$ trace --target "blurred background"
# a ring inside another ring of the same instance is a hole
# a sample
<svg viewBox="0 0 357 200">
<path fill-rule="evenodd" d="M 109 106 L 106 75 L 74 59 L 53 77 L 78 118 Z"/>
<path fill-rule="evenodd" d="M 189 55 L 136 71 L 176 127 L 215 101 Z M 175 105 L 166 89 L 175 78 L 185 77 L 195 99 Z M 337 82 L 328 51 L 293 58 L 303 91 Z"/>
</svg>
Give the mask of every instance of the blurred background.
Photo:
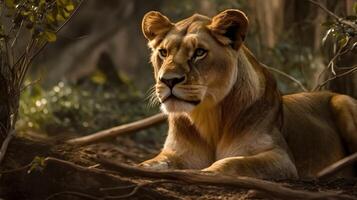
<svg viewBox="0 0 357 200">
<path fill-rule="evenodd" d="M 17 125 L 18 130 L 23 130 L 55 136 L 61 133 L 87 134 L 117 125 L 133 121 L 158 112 L 160 108 L 148 105 L 148 92 L 153 84 L 152 70 L 149 60 L 150 52 L 141 31 L 141 20 L 145 13 L 152 10 L 160 11 L 174 22 L 197 13 L 212 16 L 227 8 L 235 8 L 244 11 L 250 20 L 250 25 L 246 43 L 260 61 L 273 68 L 286 73 L 300 81 L 303 87 L 280 73 L 272 72 L 278 80 L 279 87 L 284 94 L 312 90 L 318 83 L 317 79 L 327 79 L 331 73 L 322 73 L 336 52 L 336 42 L 340 42 L 344 38 L 325 37 L 331 28 L 330 18 L 328 14 L 307 0 L 204 0 L 200 1 L 178 0 L 165 1 L 161 0 L 142 1 L 136 0 L 127 1 L 121 0 L 85 1 L 78 12 L 57 36 L 57 41 L 47 46 L 42 55 L 37 58 L 26 82 L 31 85 L 25 88 L 20 103 L 20 120 Z M 331 81 L 325 88 L 357 97 L 357 82 L 356 73 Z M 349 16 L 356 16 L 355 0 L 325 0 L 320 2 L 334 13 L 342 17 Z M 162 139 L 167 125 L 162 125 L 132 136 L 140 140 L 153 140 Z M 344 70 L 356 64 L 356 47 L 336 60 L 336 70 Z"/>
</svg>

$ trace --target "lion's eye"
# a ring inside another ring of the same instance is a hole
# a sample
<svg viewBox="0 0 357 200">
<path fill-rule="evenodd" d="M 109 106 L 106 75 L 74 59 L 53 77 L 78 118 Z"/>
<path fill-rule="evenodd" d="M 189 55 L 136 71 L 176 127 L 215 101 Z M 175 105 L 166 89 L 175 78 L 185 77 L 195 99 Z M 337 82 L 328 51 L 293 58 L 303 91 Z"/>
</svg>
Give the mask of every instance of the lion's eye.
<svg viewBox="0 0 357 200">
<path fill-rule="evenodd" d="M 168 53 L 166 49 L 160 49 L 159 52 L 159 56 L 162 58 L 168 57 L 167 56 Z"/>
<path fill-rule="evenodd" d="M 206 50 L 202 48 L 197 48 L 194 53 L 193 57 L 196 59 L 200 59 L 204 57 L 207 53 L 207 50 Z"/>
</svg>

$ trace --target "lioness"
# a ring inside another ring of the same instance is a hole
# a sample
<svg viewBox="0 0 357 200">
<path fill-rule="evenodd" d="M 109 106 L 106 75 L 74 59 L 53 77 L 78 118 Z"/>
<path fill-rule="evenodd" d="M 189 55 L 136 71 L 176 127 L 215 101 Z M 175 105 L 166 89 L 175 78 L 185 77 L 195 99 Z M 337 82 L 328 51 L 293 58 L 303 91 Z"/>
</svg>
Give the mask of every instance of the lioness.
<svg viewBox="0 0 357 200">
<path fill-rule="evenodd" d="M 148 39 L 148 44 L 152 51 L 151 61 L 154 69 L 156 95 L 164 112 L 168 114 L 169 122 L 169 129 L 167 138 L 161 153 L 157 156 L 140 164 L 141 166 L 159 169 L 199 169 L 203 171 L 228 175 L 279 179 L 315 176 L 319 170 L 351 153 L 357 151 L 357 102 L 352 97 L 327 92 L 315 93 L 301 93 L 282 97 L 271 74 L 263 67 L 243 44 L 248 29 L 248 20 L 245 14 L 239 10 L 229 9 L 211 18 L 196 14 L 175 24 L 159 12 L 151 11 L 144 16 L 142 24 L 143 35 Z M 348 169 L 339 174 L 345 176 L 352 175 L 353 169 Z"/>
</svg>

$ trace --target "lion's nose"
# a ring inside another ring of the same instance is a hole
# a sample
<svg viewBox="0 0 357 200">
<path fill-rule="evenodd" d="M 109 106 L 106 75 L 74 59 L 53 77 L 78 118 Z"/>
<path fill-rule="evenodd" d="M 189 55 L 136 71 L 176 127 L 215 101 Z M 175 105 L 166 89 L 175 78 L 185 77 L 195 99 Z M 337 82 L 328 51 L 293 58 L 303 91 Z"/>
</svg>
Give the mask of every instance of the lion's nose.
<svg viewBox="0 0 357 200">
<path fill-rule="evenodd" d="M 187 76 L 168 76 L 162 75 L 164 76 L 160 77 L 160 81 L 164 83 L 166 85 L 171 89 L 177 84 L 178 84 L 185 81 L 186 77 Z"/>
</svg>

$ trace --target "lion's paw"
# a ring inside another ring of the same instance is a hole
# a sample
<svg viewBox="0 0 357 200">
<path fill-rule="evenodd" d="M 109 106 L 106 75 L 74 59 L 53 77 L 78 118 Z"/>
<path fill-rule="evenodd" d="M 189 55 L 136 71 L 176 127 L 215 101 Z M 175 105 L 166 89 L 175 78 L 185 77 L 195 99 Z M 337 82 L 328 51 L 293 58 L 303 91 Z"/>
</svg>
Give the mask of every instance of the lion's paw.
<svg viewBox="0 0 357 200">
<path fill-rule="evenodd" d="M 142 163 L 141 163 L 137 166 L 144 168 L 152 169 L 157 170 L 162 170 L 169 169 L 169 165 L 167 161 L 161 161 L 149 160 L 151 161 L 146 161 Z"/>
</svg>

